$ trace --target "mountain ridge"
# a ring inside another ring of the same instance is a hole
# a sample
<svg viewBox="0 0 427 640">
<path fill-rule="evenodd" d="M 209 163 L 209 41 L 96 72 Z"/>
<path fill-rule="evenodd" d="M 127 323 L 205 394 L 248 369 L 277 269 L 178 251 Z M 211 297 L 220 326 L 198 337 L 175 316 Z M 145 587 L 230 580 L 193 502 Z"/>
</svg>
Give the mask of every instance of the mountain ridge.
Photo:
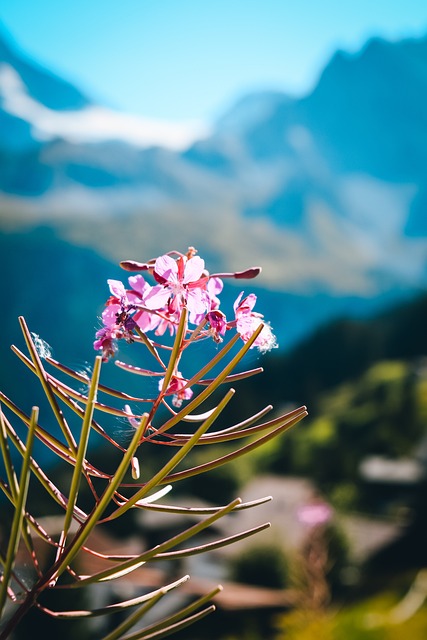
<svg viewBox="0 0 427 640">
<path fill-rule="evenodd" d="M 0 61 L 15 68 L 30 94 L 37 100 L 46 107 L 57 110 L 78 110 L 90 104 L 90 100 L 77 88 L 72 84 L 33 60 L 17 47 L 0 23 Z"/>
<path fill-rule="evenodd" d="M 110 258 L 121 259 L 111 241 L 99 239 L 101 222 L 116 230 L 109 235 L 128 243 L 130 254 L 149 249 L 150 254 L 194 244 L 201 252 L 215 256 L 220 268 L 240 269 L 253 254 L 264 267 L 266 286 L 278 290 L 369 297 L 407 290 L 419 290 L 427 285 L 427 224 L 423 215 L 427 194 L 427 110 L 422 109 L 427 93 L 427 77 L 421 61 L 427 61 L 427 37 L 391 43 L 376 37 L 355 54 L 337 52 L 328 63 L 312 91 L 300 99 L 275 91 L 245 97 L 220 118 L 210 134 L 179 152 L 157 146 L 145 148 L 114 139 L 95 142 L 71 142 L 55 134 L 51 139 L 34 138 L 34 124 L 5 111 L 8 86 L 3 83 L 0 121 L 0 145 L 0 201 L 8 227 L 42 220 L 56 226 L 77 217 L 87 232 L 86 243 Z M 63 228 L 71 241 L 84 233 L 68 222 Z M 14 128 L 19 129 L 29 145 L 14 145 Z M 14 73 L 19 75 L 19 61 L 14 64 Z M 56 111 L 50 110 L 49 118 L 54 120 Z"/>
</svg>

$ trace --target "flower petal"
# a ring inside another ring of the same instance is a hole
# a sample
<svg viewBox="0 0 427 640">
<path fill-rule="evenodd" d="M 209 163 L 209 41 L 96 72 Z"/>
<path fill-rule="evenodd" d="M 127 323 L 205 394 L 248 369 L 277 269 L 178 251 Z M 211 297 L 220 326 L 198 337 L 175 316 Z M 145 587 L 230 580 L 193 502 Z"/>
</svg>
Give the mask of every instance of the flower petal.
<svg viewBox="0 0 427 640">
<path fill-rule="evenodd" d="M 239 309 L 241 299 L 242 299 L 244 292 L 242 291 L 236 299 L 233 305 L 233 308 L 236 314 L 238 307 Z"/>
<path fill-rule="evenodd" d="M 208 299 L 202 290 L 198 289 L 188 289 L 187 306 L 190 313 L 196 315 L 203 314 L 207 311 L 208 307 Z"/>
<path fill-rule="evenodd" d="M 108 327 L 110 328 L 116 324 L 117 318 L 117 314 L 121 311 L 120 305 L 116 304 L 111 304 L 104 309 L 102 313 L 102 319 L 104 326 Z"/>
<path fill-rule="evenodd" d="M 126 296 L 126 291 L 124 286 L 122 282 L 117 280 L 112 279 L 108 279 L 110 280 L 107 280 L 108 286 L 109 284 L 110 291 L 114 296 L 120 299 L 121 298 Z"/>
<path fill-rule="evenodd" d="M 190 282 L 194 282 L 200 279 L 205 268 L 205 263 L 203 259 L 198 256 L 194 256 L 187 261 L 185 265 L 184 271 L 183 284 L 187 284 Z"/>
<path fill-rule="evenodd" d="M 144 299 L 144 303 L 147 308 L 153 310 L 162 308 L 166 305 L 171 294 L 168 288 L 162 285 L 153 286 Z"/>
<path fill-rule="evenodd" d="M 178 271 L 178 267 L 176 261 L 168 255 L 164 255 L 157 258 L 155 264 L 154 270 L 156 273 L 158 275 L 165 280 L 170 283 L 177 283 L 178 281 L 177 275 Z"/>
<path fill-rule="evenodd" d="M 130 276 L 128 279 L 129 284 L 132 289 L 138 293 L 143 297 L 149 290 L 150 286 L 141 275 L 137 275 L 133 276 Z"/>
</svg>

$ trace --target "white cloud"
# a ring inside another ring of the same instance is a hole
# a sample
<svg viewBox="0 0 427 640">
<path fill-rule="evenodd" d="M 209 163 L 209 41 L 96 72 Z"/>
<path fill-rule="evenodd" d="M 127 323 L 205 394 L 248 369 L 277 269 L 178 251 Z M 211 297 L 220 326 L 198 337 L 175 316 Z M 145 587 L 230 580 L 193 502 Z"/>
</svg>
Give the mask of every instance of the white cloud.
<svg viewBox="0 0 427 640">
<path fill-rule="evenodd" d="M 48 108 L 31 97 L 17 72 L 10 65 L 4 64 L 0 66 L 0 99 L 3 109 L 10 114 L 25 120 L 31 124 L 34 137 L 40 140 L 48 140 L 58 136 L 73 143 L 96 142 L 115 139 L 138 146 L 145 147 L 156 145 L 177 149 L 183 149 L 189 146 L 192 142 L 209 134 L 209 128 L 203 123 L 191 121 L 187 122 L 174 122 L 150 119 L 121 113 L 100 106 L 94 105 L 75 111 L 56 111 Z"/>
</svg>

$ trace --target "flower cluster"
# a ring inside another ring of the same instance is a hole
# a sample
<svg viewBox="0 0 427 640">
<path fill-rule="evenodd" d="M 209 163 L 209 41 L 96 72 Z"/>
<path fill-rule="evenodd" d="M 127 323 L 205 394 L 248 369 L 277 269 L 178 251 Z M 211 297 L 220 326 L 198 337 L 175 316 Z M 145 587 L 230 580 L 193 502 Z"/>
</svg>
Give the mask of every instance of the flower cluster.
<svg viewBox="0 0 427 640">
<path fill-rule="evenodd" d="M 190 248 L 186 254 L 175 252 L 163 255 L 148 263 L 126 262 L 120 264 L 127 270 L 148 272 L 155 284 L 148 283 L 141 274 L 133 275 L 128 278 L 129 288 L 117 280 L 108 280 L 111 295 L 102 314 L 103 327 L 96 333 L 94 348 L 101 351 L 105 361 L 115 354 L 118 340 L 123 339 L 128 342 L 133 342 L 138 334 L 152 331 L 157 337 L 167 333 L 176 334 L 184 308 L 188 314 L 186 333 L 190 333 L 189 324 L 196 328 L 191 333 L 193 340 L 209 337 L 220 343 L 228 330 L 235 329 L 243 341 L 247 342 L 259 328 L 263 325 L 252 346 L 264 352 L 276 347 L 276 340 L 269 324 L 263 321 L 263 315 L 253 311 L 257 298 L 253 293 L 245 297 L 241 292 L 234 304 L 234 317 L 229 320 L 220 308 L 220 295 L 223 289 L 223 277 L 254 278 L 260 271 L 259 267 L 240 272 L 210 275 L 206 269 L 204 260 L 196 255 L 196 249 Z M 178 403 L 191 397 L 190 389 L 185 389 L 185 380 L 177 372 L 171 382 L 170 391 Z"/>
</svg>

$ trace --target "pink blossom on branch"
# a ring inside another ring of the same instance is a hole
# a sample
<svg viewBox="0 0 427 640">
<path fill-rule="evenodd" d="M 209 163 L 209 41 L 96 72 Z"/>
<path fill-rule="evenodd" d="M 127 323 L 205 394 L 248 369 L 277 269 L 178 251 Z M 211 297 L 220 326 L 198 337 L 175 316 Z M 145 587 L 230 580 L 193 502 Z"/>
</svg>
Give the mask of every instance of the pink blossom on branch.
<svg viewBox="0 0 427 640">
<path fill-rule="evenodd" d="M 168 306 L 170 312 L 180 311 L 186 306 L 191 314 L 197 315 L 205 313 L 209 306 L 209 297 L 206 291 L 209 276 L 203 275 L 205 266 L 204 260 L 197 256 L 188 257 L 180 256 L 177 261 L 167 255 L 163 255 L 155 261 L 153 273 L 154 277 L 159 284 L 153 287 L 145 299 L 146 307 L 153 310 L 158 310 Z"/>
<path fill-rule="evenodd" d="M 138 308 L 144 305 L 144 296 L 151 290 L 151 286 L 146 282 L 142 276 L 138 275 L 129 278 L 130 290 L 126 289 L 121 281 L 110 279 L 108 283 L 111 295 L 102 314 L 103 327 L 96 333 L 94 345 L 94 349 L 102 351 L 104 362 L 116 353 L 117 348 L 116 343 L 118 339 L 124 339 L 128 342 L 132 342 L 134 338 L 133 332 L 137 324 L 143 332 L 155 328 L 159 322 L 159 318 L 153 314 Z"/>
<path fill-rule="evenodd" d="M 103 327 L 96 334 L 94 349 L 101 350 L 105 361 L 115 354 L 117 340 L 122 339 L 132 343 L 136 337 L 134 333 L 153 331 L 156 336 L 163 336 L 167 330 L 172 335 L 176 332 L 184 309 L 188 309 L 188 323 L 196 325 L 196 329 L 187 341 L 189 328 L 185 326 L 179 356 L 194 341 L 210 337 L 217 343 L 221 342 L 228 331 L 233 329 L 237 331 L 243 341 L 247 342 L 262 325 L 261 331 L 252 346 L 264 352 L 276 347 L 276 340 L 271 328 L 260 313 L 254 311 L 257 296 L 250 294 L 243 299 L 243 291 L 234 303 L 235 319 L 229 322 L 220 307 L 220 295 L 223 289 L 222 277 L 239 279 L 256 277 L 262 269 L 258 267 L 239 272 L 210 275 L 206 269 L 204 260 L 197 256 L 194 248 L 190 247 L 186 255 L 176 252 L 171 252 L 145 263 L 125 262 L 126 270 L 146 271 L 157 282 L 153 287 L 139 274 L 128 277 L 129 289 L 119 280 L 108 280 L 111 295 L 102 314 Z M 166 393 L 174 396 L 173 402 L 177 407 L 183 400 L 191 398 L 192 390 L 184 389 L 186 380 L 176 373 Z"/>
<path fill-rule="evenodd" d="M 182 374 L 178 371 L 176 375 L 172 376 L 172 377 L 166 392 L 169 395 L 173 395 L 172 402 L 173 406 L 179 408 L 182 404 L 183 400 L 189 400 L 193 395 L 193 391 L 189 388 L 184 388 L 188 381 L 182 377 Z M 164 377 L 159 382 L 159 390 L 161 391 L 163 387 Z"/>
<path fill-rule="evenodd" d="M 269 324 L 263 320 L 263 315 L 253 311 L 257 298 L 255 294 L 250 294 L 242 300 L 243 293 L 242 291 L 234 303 L 235 319 L 235 326 L 243 341 L 247 342 L 262 323 L 263 328 L 258 336 L 252 346 L 257 347 L 260 352 L 264 353 L 272 349 L 277 347 L 276 339 Z"/>
</svg>

